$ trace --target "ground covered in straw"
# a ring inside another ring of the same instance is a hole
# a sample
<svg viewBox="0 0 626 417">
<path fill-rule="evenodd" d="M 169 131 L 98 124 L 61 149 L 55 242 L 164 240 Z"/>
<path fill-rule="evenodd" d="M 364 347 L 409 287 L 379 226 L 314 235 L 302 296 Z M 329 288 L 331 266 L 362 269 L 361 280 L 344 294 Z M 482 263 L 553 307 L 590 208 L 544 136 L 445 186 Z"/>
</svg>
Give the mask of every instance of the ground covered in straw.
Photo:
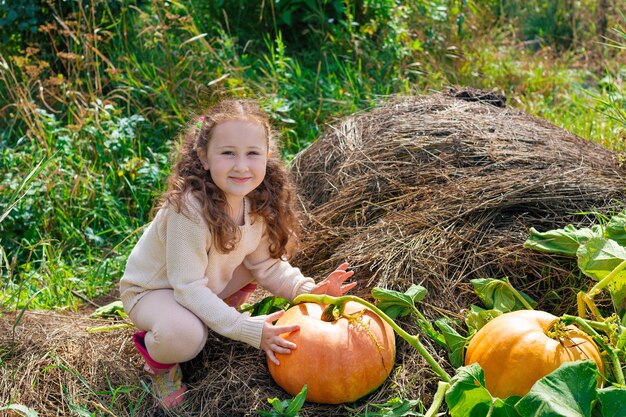
<svg viewBox="0 0 626 417">
<path fill-rule="evenodd" d="M 444 315 L 461 318 L 461 311 L 475 300 L 468 280 L 480 277 L 509 277 L 515 286 L 537 299 L 541 308 L 558 313 L 571 310 L 575 293 L 589 283 L 578 275 L 573 261 L 527 251 L 523 246 L 529 226 L 544 230 L 571 225 L 587 225 L 597 222 L 594 212 L 605 213 L 624 208 L 626 173 L 616 154 L 557 127 L 506 106 L 504 98 L 494 94 L 465 90 L 417 97 L 394 97 L 369 111 L 341 118 L 329 125 L 325 134 L 295 158 L 293 169 L 304 214 L 302 252 L 293 260 L 305 273 L 319 278 L 347 259 L 352 265 L 360 284 L 357 293 L 366 297 L 374 285 L 404 291 L 412 283 L 424 285 L 430 292 L 421 307 L 430 319 Z M 77 410 L 89 410 L 97 415 L 162 415 L 145 387 L 139 359 L 130 342 L 131 329 L 92 333 L 87 329 L 116 321 L 89 319 L 87 310 L 75 313 L 30 311 L 5 314 L 0 320 L 0 347 L 4 362 L 0 368 L 0 403 L 20 403 L 37 411 L 40 416 L 70 415 Z M 183 367 L 191 394 L 178 416 L 231 416 L 256 415 L 258 410 L 268 410 L 267 398 L 288 396 L 270 380 L 262 353 L 212 334 L 203 353 Z M 364 413 L 368 403 L 383 403 L 391 397 L 420 398 L 428 404 L 438 381 L 419 356 L 403 341 L 398 339 L 398 355 L 392 375 L 379 391 L 354 404 L 343 406 L 304 405 L 302 416 L 337 416 Z M 451 373 L 445 353 L 424 340 L 430 350 Z M 401 325 L 414 333 L 418 330 L 406 319 Z"/>
</svg>

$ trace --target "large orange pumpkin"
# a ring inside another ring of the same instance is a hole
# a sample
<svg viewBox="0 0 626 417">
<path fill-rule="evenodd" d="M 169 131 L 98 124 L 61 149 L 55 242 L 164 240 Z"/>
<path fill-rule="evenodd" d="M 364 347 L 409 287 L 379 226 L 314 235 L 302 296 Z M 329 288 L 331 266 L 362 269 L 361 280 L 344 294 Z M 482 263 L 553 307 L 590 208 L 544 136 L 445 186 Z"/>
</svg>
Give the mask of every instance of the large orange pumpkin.
<svg viewBox="0 0 626 417">
<path fill-rule="evenodd" d="M 291 395 L 299 393 L 304 384 L 308 385 L 306 401 L 330 404 L 336 404 L 354 401 L 378 388 L 390 374 L 395 360 L 395 339 L 393 329 L 372 311 L 355 302 L 347 302 L 344 312 L 348 314 L 357 314 L 357 318 L 350 319 L 343 317 L 328 322 L 321 319 L 323 311 L 326 306 L 314 303 L 303 303 L 292 307 L 277 321 L 277 325 L 294 324 L 300 325 L 300 330 L 280 336 L 295 343 L 298 347 L 289 354 L 277 354 L 280 365 L 276 365 L 268 360 L 269 370 L 275 382 Z"/>
<path fill-rule="evenodd" d="M 547 334 L 558 317 L 546 312 L 531 310 L 522 310 L 504 314 L 493 319 L 478 331 L 469 343 L 465 359 L 465 365 L 478 362 L 484 371 L 486 387 L 493 396 L 504 398 L 514 395 L 521 396 L 527 394 L 534 383 L 558 368 L 563 362 L 591 359 L 595 361 L 599 370 L 603 372 L 603 362 L 598 348 L 589 336 L 574 326 L 567 326 L 560 337 L 551 337 Z"/>
</svg>

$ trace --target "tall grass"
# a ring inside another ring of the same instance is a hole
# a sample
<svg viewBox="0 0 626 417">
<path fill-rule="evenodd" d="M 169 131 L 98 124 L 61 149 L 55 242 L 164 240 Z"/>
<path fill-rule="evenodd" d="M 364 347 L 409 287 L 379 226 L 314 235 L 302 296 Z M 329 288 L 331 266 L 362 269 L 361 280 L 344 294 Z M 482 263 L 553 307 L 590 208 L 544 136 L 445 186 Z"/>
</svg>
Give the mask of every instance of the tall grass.
<svg viewBox="0 0 626 417">
<path fill-rule="evenodd" d="M 0 214 L 0 264 L 3 308 L 44 308 L 75 308 L 85 300 L 109 292 L 119 280 L 127 256 L 142 229 L 169 170 L 170 152 L 177 147 L 179 126 L 223 94 L 259 98 L 277 126 L 284 141 L 283 155 L 287 160 L 317 138 L 333 118 L 364 109 L 392 94 L 420 94 L 455 84 L 497 90 L 507 95 L 511 104 L 615 150 L 623 150 L 624 114 L 623 82 L 624 44 L 623 18 L 611 8 L 600 9 L 590 0 L 577 2 L 567 21 L 556 27 L 543 25 L 544 18 L 566 12 L 566 2 L 554 0 L 547 3 L 551 8 L 532 7 L 546 2 L 527 2 L 521 11 L 511 1 L 453 0 L 416 1 L 410 6 L 396 0 L 369 0 L 362 2 L 289 0 L 260 2 L 232 1 L 150 2 L 85 0 L 54 5 L 35 33 L 12 31 L 0 57 L 0 115 L 4 123 L 0 132 Z M 22 180 L 43 160 L 48 161 L 23 189 Z"/>
</svg>

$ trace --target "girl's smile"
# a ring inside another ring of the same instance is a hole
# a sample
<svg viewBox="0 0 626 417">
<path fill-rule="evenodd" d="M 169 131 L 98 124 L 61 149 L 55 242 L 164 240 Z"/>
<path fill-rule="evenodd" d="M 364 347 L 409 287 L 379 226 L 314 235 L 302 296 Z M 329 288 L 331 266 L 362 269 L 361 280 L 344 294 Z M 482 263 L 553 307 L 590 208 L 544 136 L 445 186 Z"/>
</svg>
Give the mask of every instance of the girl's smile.
<svg viewBox="0 0 626 417">
<path fill-rule="evenodd" d="M 251 180 L 252 177 L 229 177 L 235 182 L 240 183 L 244 183 L 250 180 Z"/>
</svg>

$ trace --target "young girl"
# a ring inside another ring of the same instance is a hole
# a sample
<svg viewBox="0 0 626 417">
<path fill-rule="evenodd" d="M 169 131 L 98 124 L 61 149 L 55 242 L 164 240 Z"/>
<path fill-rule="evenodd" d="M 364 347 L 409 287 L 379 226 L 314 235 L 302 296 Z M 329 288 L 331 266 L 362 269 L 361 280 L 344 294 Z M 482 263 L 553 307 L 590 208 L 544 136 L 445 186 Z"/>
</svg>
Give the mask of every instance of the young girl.
<svg viewBox="0 0 626 417">
<path fill-rule="evenodd" d="M 299 330 L 297 325 L 272 325 L 284 312 L 254 317 L 240 313 L 237 309 L 259 285 L 274 294 L 290 300 L 303 293 L 325 293 L 337 296 L 354 287 L 356 283 L 342 285 L 353 273 L 346 271 L 349 265 L 344 263 L 317 285 L 285 260 L 288 246 L 298 228 L 297 218 L 292 206 L 293 192 L 285 169 L 276 153 L 270 153 L 272 133 L 268 118 L 256 102 L 248 100 L 224 100 L 189 126 L 184 136 L 180 158 L 169 177 L 167 190 L 161 198 L 158 212 L 130 254 L 120 285 L 121 296 L 126 312 L 139 330 L 133 337 L 136 346 L 146 361 L 145 369 L 151 374 L 154 390 L 165 408 L 175 407 L 183 401 L 185 390 L 179 363 L 192 359 L 203 349 L 209 329 L 229 338 L 244 342 L 265 351 L 270 360 L 279 365 L 275 353 L 286 354 L 297 347 L 279 334 Z"/>
</svg>

